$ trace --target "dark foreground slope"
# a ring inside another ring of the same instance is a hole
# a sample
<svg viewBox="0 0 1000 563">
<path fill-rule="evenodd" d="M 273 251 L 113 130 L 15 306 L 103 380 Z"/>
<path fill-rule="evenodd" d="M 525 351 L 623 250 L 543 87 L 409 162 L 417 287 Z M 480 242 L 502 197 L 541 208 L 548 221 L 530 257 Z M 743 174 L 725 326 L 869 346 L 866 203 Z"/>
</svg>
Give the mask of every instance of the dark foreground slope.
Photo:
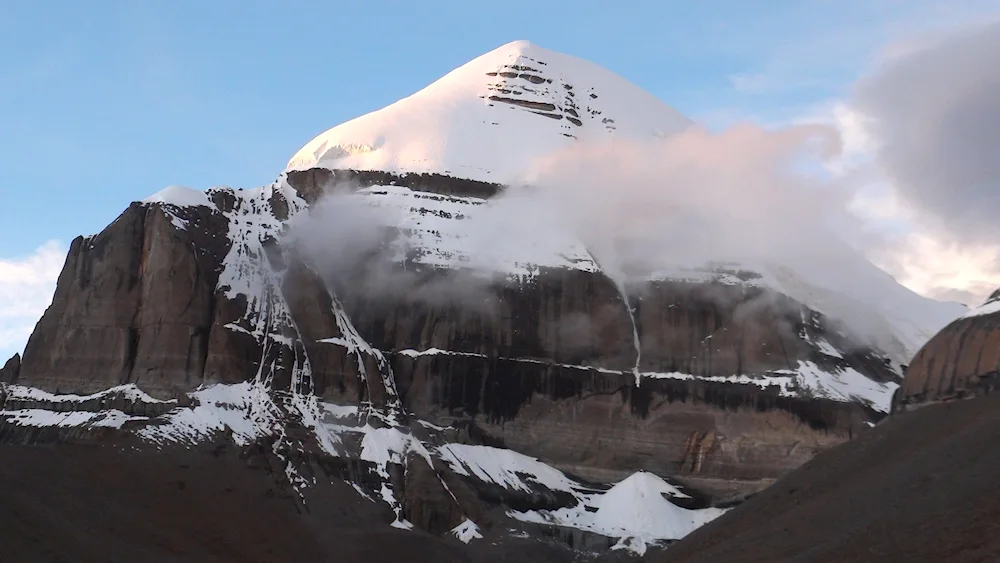
<svg viewBox="0 0 1000 563">
<path fill-rule="evenodd" d="M 335 487 L 342 485 L 337 501 L 339 517 L 327 517 L 322 534 L 266 472 L 248 468 L 245 461 L 232 454 L 174 450 L 169 453 L 126 451 L 108 447 L 64 444 L 56 446 L 0 446 L 0 562 L 164 562 L 185 561 L 208 562 L 255 562 L 330 561 L 334 544 L 339 544 L 337 561 L 363 562 L 394 559 L 405 553 L 420 561 L 465 560 L 460 554 L 452 553 L 437 539 L 378 525 L 378 512 L 345 483 L 334 483 L 328 493 L 336 495 Z"/>
<path fill-rule="evenodd" d="M 960 562 L 1000 561 L 1000 432 L 1000 393 L 983 397 L 928 406 L 891 418 L 855 440 L 821 454 L 762 493 L 671 547 L 660 561 L 664 563 L 699 562 L 724 563 L 749 562 L 814 563 L 867 562 Z"/>
<path fill-rule="evenodd" d="M 547 562 L 570 562 L 576 557 L 569 549 L 532 540 L 511 539 L 470 546 L 417 531 L 401 531 L 387 526 L 384 507 L 362 498 L 346 482 L 334 481 L 315 490 L 304 509 L 268 470 L 231 448 L 157 451 L 66 443 L 34 446 L 1 445 L 0 454 L 0 561 L 7 563 L 31 562 L 114 563 L 256 563 L 313 562 L 372 563 L 387 561 L 476 563 L 510 558 Z"/>
</svg>

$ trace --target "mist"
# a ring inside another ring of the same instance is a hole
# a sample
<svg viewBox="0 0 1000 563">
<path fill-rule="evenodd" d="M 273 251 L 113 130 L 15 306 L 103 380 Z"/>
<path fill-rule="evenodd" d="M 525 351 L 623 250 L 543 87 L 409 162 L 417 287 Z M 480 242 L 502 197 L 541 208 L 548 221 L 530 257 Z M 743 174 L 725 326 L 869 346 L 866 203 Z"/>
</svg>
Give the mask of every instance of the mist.
<svg viewBox="0 0 1000 563">
<path fill-rule="evenodd" d="M 831 235 L 826 227 L 838 218 L 850 194 L 823 171 L 823 164 L 840 153 L 840 140 L 836 129 L 820 126 L 803 126 L 771 131 L 743 123 L 719 134 L 695 127 L 673 137 L 647 143 L 616 141 L 600 144 L 577 144 L 538 160 L 525 174 L 523 183 L 508 190 L 489 210 L 496 224 L 520 224 L 511 231 L 531 236 L 551 223 L 572 232 L 608 274 L 624 281 L 648 276 L 666 267 L 704 267 L 708 261 L 736 262 L 749 267 L 770 261 L 786 262 L 794 255 L 820 251 Z M 526 242 L 507 236 L 507 244 L 520 245 Z"/>
<path fill-rule="evenodd" d="M 495 311 L 496 297 L 488 288 L 496 276 L 467 270 L 435 271 L 414 268 L 412 254 L 421 250 L 412 246 L 405 235 L 406 211 L 401 209 L 371 205 L 371 198 L 357 192 L 357 186 L 349 182 L 332 183 L 323 188 L 324 195 L 310 207 L 309 213 L 292 219 L 287 239 L 296 252 L 308 262 L 339 295 L 362 299 L 374 306 L 393 306 L 398 303 L 418 303 L 442 306 L 455 305 L 487 314 Z"/>
<path fill-rule="evenodd" d="M 620 287 L 641 293 L 641 281 L 662 272 L 733 262 L 735 267 L 758 271 L 771 265 L 789 268 L 813 281 L 840 277 L 857 266 L 858 256 L 833 233 L 832 225 L 844 223 L 846 205 L 853 193 L 823 168 L 842 150 L 839 136 L 835 128 L 815 125 L 768 130 L 749 124 L 741 124 L 719 134 L 695 127 L 674 137 L 647 142 L 576 143 L 558 152 L 541 157 L 524 172 L 521 180 L 470 213 L 460 224 L 466 255 L 463 269 L 430 274 L 415 267 L 412 258 L 421 251 L 406 234 L 409 210 L 371 204 L 373 200 L 346 184 L 326 186 L 325 194 L 291 230 L 293 241 L 333 286 L 376 303 L 417 302 L 495 310 L 497 285 L 509 281 L 496 273 L 500 264 L 537 259 L 541 264 L 562 252 L 583 248 Z M 578 319 L 567 319 L 566 333 L 586 342 L 587 324 Z M 733 307 L 731 292 L 703 290 L 700 298 L 718 297 L 720 307 Z M 775 307 L 788 301 L 764 298 L 766 302 L 743 304 L 740 308 Z"/>
</svg>

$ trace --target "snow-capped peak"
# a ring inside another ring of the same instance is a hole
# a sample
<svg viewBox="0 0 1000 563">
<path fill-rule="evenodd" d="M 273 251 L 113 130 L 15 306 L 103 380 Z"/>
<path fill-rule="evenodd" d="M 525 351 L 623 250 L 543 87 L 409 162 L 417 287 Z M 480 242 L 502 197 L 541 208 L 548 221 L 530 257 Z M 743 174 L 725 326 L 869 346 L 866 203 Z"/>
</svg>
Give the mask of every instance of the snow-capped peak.
<svg viewBox="0 0 1000 563">
<path fill-rule="evenodd" d="M 515 182 L 532 161 L 578 140 L 602 140 L 614 136 L 643 140 L 672 135 L 687 128 L 693 122 L 660 100 L 618 75 L 588 61 L 548 50 L 526 41 L 514 41 L 485 54 L 456 69 L 420 91 L 389 106 L 334 127 L 307 143 L 288 163 L 289 170 L 315 167 L 443 174 L 467 179 L 503 183 Z"/>
</svg>

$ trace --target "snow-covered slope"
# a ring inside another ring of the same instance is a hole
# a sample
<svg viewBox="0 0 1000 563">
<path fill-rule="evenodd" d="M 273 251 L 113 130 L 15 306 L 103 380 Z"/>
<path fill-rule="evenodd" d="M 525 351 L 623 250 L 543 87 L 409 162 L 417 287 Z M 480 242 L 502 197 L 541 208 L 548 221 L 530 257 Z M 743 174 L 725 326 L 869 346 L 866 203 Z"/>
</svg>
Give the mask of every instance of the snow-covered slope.
<svg viewBox="0 0 1000 563">
<path fill-rule="evenodd" d="M 562 148 L 577 140 L 600 140 L 614 136 L 643 140 L 674 134 L 690 126 L 691 121 L 647 92 L 615 74 L 588 61 L 544 49 L 526 41 L 515 41 L 472 60 L 420 91 L 389 106 L 334 127 L 307 143 L 288 163 L 289 170 L 319 167 L 397 172 L 436 173 L 462 178 L 506 184 L 517 180 L 534 158 Z"/>
</svg>

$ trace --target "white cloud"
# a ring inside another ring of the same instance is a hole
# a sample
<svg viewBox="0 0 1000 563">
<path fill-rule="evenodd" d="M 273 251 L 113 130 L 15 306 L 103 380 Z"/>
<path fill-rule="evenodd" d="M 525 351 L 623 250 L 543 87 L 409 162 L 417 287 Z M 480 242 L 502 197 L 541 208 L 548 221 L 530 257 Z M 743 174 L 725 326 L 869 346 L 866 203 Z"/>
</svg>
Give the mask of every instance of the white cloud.
<svg viewBox="0 0 1000 563">
<path fill-rule="evenodd" d="M 959 243 L 941 234 L 916 231 L 911 233 L 872 253 L 872 260 L 888 271 L 892 272 L 898 281 L 917 292 L 937 299 L 958 301 L 973 307 L 982 303 L 988 295 L 1000 286 L 1000 270 L 993 261 L 1000 253 L 1000 244 L 977 244 Z"/>
<path fill-rule="evenodd" d="M 868 251 L 873 260 L 910 288 L 931 297 L 957 300 L 975 306 L 1000 285 L 1000 229 L 996 220 L 1000 207 L 1000 102 L 1000 82 L 996 81 L 1000 32 L 1000 21 L 922 35 L 889 48 L 878 57 L 873 72 L 858 82 L 851 103 L 855 122 L 845 121 L 844 128 L 858 130 L 884 188 L 879 196 L 855 202 L 855 209 L 885 225 L 907 225 L 903 232 L 898 228 Z"/>
<path fill-rule="evenodd" d="M 16 352 L 21 352 L 37 321 L 51 302 L 55 290 L 56 282 L 65 260 L 66 249 L 59 241 L 49 241 L 40 247 L 28 257 L 0 259 L 0 364 Z"/>
</svg>

